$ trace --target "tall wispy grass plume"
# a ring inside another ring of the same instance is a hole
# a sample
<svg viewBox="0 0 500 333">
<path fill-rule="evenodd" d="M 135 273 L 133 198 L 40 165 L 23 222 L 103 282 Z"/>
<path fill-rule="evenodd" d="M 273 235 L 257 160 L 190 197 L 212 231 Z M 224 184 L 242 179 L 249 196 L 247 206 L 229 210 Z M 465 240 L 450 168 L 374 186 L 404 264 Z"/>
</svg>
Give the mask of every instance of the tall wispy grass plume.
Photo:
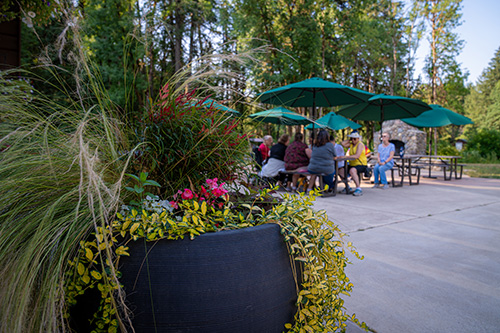
<svg viewBox="0 0 500 333">
<path fill-rule="evenodd" d="M 6 80 L 3 75 L 0 79 L 0 111 L 1 115 L 0 132 L 2 151 L 0 155 L 0 273 L 0 306 L 1 312 L 0 323 L 2 332 L 41 331 L 58 331 L 61 325 L 61 317 L 64 297 L 61 286 L 68 259 L 74 255 L 78 243 L 97 225 L 106 224 L 119 199 L 119 179 L 125 164 L 116 158 L 115 151 L 120 141 L 118 126 L 105 111 L 95 108 L 87 110 L 63 108 L 40 96 L 27 94 L 29 87 L 21 91 L 21 83 Z"/>
<path fill-rule="evenodd" d="M 64 106 L 39 94 L 23 81 L 13 80 L 6 71 L 0 75 L 0 332 L 55 332 L 68 331 L 64 290 L 64 275 L 68 267 L 68 261 L 74 259 L 80 243 L 99 227 L 109 228 L 117 209 L 122 202 L 121 191 L 124 174 L 129 171 L 136 151 L 152 143 L 146 140 L 135 141 L 133 125 L 120 118 L 99 79 L 99 74 L 89 61 L 79 38 L 78 19 L 68 15 L 66 33 L 71 29 L 74 46 L 76 92 L 67 92 L 65 87 L 59 87 L 74 102 Z M 191 65 L 176 75 L 169 84 L 172 96 L 178 96 L 190 87 L 197 87 L 199 93 L 208 94 L 207 90 L 214 92 L 219 88 L 206 83 L 213 77 L 229 77 L 236 80 L 238 75 L 215 68 L 214 64 L 230 61 L 241 62 L 251 60 L 251 55 L 221 56 L 216 60 L 211 56 L 197 61 L 195 74 Z M 113 300 L 118 313 L 125 314 L 122 294 L 116 293 Z M 52 71 L 57 83 L 57 72 L 51 63 L 46 69 Z M 114 257 L 109 250 L 106 258 L 99 258 L 103 262 Z M 192 177 L 193 171 L 188 169 L 184 175 Z M 109 278 L 116 279 L 115 272 L 110 272 Z M 193 164 L 190 168 L 197 168 L 200 164 Z M 232 155 L 226 152 L 225 160 Z M 153 107 L 146 114 L 152 113 Z"/>
</svg>

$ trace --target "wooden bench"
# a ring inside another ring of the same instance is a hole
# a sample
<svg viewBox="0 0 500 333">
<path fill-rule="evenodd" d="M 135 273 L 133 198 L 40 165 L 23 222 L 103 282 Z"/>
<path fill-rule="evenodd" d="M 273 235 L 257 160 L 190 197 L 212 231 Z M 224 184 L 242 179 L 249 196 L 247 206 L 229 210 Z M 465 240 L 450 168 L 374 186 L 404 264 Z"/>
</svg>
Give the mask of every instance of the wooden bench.
<svg viewBox="0 0 500 333">
<path fill-rule="evenodd" d="M 319 182 L 319 186 L 320 190 L 324 190 L 324 185 L 322 177 L 326 174 L 312 174 L 306 171 L 301 172 L 287 171 L 280 171 L 279 174 L 289 176 L 289 178 L 290 180 L 293 175 L 305 176 L 303 177 L 309 178 L 312 176 L 318 176 Z M 305 188 L 304 191 L 306 190 Z"/>
<path fill-rule="evenodd" d="M 451 164 L 439 163 L 434 163 L 416 162 L 418 163 L 413 163 L 412 166 L 414 165 L 419 167 L 422 168 L 428 169 L 434 167 L 440 168 L 443 170 L 444 180 L 451 180 L 453 173 L 455 173 L 455 179 L 461 179 L 463 174 L 463 170 L 464 164 L 457 164 L 456 167 L 457 170 L 455 170 L 455 165 Z M 449 171 L 449 176 L 448 174 Z"/>
</svg>

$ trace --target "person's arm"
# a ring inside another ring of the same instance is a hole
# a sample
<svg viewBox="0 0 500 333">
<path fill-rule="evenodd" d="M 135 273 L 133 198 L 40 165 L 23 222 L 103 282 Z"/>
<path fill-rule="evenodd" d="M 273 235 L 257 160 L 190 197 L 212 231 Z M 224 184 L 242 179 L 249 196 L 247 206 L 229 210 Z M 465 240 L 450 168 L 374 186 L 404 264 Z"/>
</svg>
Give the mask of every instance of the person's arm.
<svg viewBox="0 0 500 333">
<path fill-rule="evenodd" d="M 384 165 L 391 161 L 393 159 L 394 155 L 394 151 L 392 150 L 391 149 L 390 154 L 386 161 L 381 163 L 380 164 L 380 160 L 379 163 L 380 165 Z"/>
<path fill-rule="evenodd" d="M 306 148 L 305 151 L 306 154 L 309 159 L 311 159 L 312 154 L 312 150 L 310 148 Z"/>
<path fill-rule="evenodd" d="M 363 143 L 359 142 L 355 155 L 344 156 L 344 157 L 338 159 L 338 160 L 342 159 L 347 160 L 354 160 L 358 159 L 361 155 L 362 152 L 364 151 L 365 147 Z"/>
<path fill-rule="evenodd" d="M 350 146 L 350 141 L 348 140 L 343 140 L 341 143 L 342 146 L 346 148 L 349 148 Z"/>
</svg>

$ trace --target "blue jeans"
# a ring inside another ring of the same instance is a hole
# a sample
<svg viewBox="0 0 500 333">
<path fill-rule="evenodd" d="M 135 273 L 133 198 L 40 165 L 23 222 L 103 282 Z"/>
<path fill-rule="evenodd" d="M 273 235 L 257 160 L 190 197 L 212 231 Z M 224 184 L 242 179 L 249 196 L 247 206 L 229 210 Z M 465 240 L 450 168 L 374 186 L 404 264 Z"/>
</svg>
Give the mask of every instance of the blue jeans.
<svg viewBox="0 0 500 333">
<path fill-rule="evenodd" d="M 374 181 L 375 185 L 380 183 L 384 185 L 388 184 L 386 175 L 386 171 L 392 169 L 393 165 L 393 163 L 389 163 L 384 165 L 380 165 L 377 163 L 374 167 Z M 380 177 L 380 181 L 379 183 L 379 179 Z"/>
<path fill-rule="evenodd" d="M 329 186 L 329 190 L 333 190 L 334 186 L 334 180 L 335 172 L 330 174 L 329 174 L 322 177 L 323 179 L 323 183 Z M 317 172 L 313 172 L 309 170 L 307 171 L 311 174 L 318 174 Z"/>
</svg>

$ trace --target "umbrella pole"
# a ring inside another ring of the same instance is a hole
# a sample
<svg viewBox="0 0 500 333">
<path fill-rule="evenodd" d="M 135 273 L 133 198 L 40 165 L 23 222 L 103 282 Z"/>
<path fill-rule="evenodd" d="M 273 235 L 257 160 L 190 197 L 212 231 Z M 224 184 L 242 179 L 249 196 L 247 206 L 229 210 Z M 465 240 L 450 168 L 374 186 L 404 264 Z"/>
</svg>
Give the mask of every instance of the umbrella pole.
<svg viewBox="0 0 500 333">
<path fill-rule="evenodd" d="M 312 117 L 311 117 L 314 121 L 316 120 L 315 116 L 316 102 L 315 104 L 316 91 L 317 90 L 313 89 L 313 102 L 312 113 Z M 314 148 L 315 132 L 315 123 L 313 122 L 312 134 L 313 142 L 312 148 L 313 146 Z"/>
<path fill-rule="evenodd" d="M 429 166 L 428 176 L 424 176 L 422 177 L 431 178 L 437 178 L 436 176 L 432 176 L 431 171 L 432 165 L 432 130 L 433 132 L 434 128 L 429 128 L 430 130 L 428 134 L 429 150 L 428 160 Z"/>
<path fill-rule="evenodd" d="M 434 128 L 434 155 L 437 155 L 437 137 L 438 139 L 437 132 L 437 128 Z"/>
<path fill-rule="evenodd" d="M 382 103 L 381 106 L 381 123 L 380 138 L 382 138 L 383 130 L 384 113 L 383 105 Z"/>
</svg>

